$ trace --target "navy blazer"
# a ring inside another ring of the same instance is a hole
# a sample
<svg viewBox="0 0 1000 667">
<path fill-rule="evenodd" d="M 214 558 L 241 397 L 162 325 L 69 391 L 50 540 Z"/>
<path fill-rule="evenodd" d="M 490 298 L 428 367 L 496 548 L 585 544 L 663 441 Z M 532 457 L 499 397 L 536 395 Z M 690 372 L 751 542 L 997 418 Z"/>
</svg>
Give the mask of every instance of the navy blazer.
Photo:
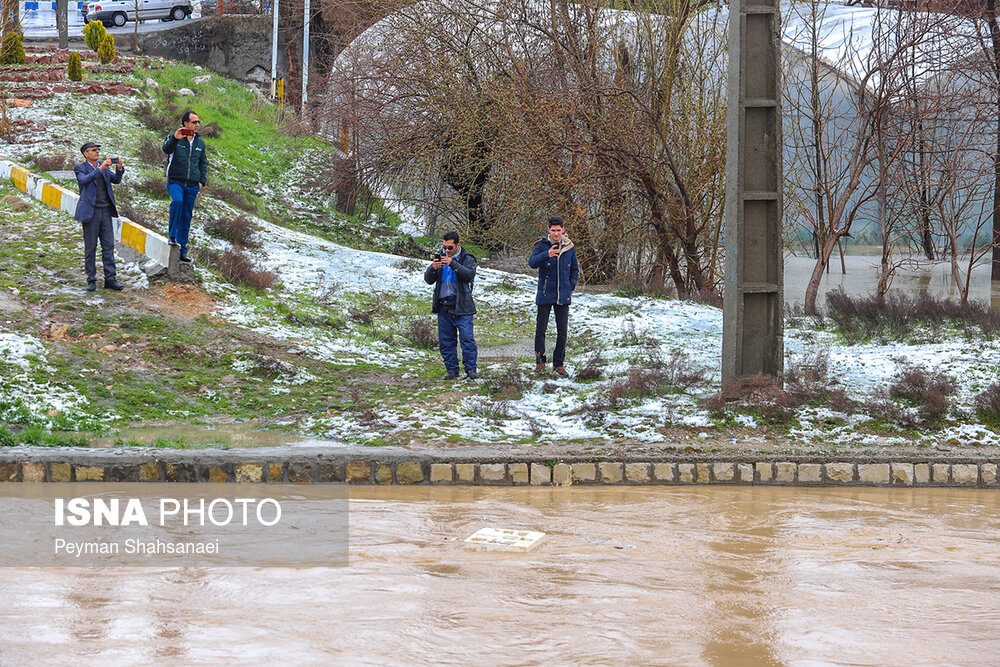
<svg viewBox="0 0 1000 667">
<path fill-rule="evenodd" d="M 118 167 L 113 175 L 110 168 L 103 171 L 94 167 L 87 161 L 75 166 L 74 170 L 80 190 L 80 194 L 74 218 L 83 223 L 87 223 L 92 220 L 95 208 L 97 187 L 102 183 L 106 189 L 111 203 L 111 217 L 118 217 L 114 194 L 111 184 L 122 182 L 124 168 Z"/>
</svg>

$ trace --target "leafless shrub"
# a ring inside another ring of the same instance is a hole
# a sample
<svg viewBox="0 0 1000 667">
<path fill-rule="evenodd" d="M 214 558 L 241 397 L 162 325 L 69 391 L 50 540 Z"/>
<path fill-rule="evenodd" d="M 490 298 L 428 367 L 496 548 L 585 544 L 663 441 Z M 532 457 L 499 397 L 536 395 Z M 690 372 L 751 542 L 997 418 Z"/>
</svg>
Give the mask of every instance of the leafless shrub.
<svg viewBox="0 0 1000 667">
<path fill-rule="evenodd" d="M 294 137 L 308 137 L 313 135 L 313 129 L 308 121 L 293 115 L 288 115 L 284 124 L 279 128 L 279 132 L 285 136 Z"/>
<path fill-rule="evenodd" d="M 372 313 L 358 309 L 353 307 L 349 307 L 348 312 L 352 319 L 366 326 L 372 326 L 373 324 Z"/>
<path fill-rule="evenodd" d="M 228 186 L 220 184 L 210 185 L 204 188 L 204 193 L 227 203 L 236 208 L 252 213 L 255 209 L 254 205 L 250 202 L 242 195 L 232 188 Z"/>
<path fill-rule="evenodd" d="M 783 391 L 774 378 L 759 374 L 754 376 L 733 379 L 724 383 L 719 392 L 702 399 L 701 406 L 713 412 L 724 412 L 728 404 L 739 402 L 744 405 L 750 405 L 757 411 L 764 422 L 772 424 L 786 423 L 794 415 L 794 409 L 800 406 L 804 401 L 803 397 Z"/>
<path fill-rule="evenodd" d="M 207 138 L 214 138 L 219 137 L 222 133 L 222 129 L 215 120 L 200 127 L 198 131 L 201 136 Z"/>
<path fill-rule="evenodd" d="M 988 304 L 971 301 L 964 303 L 947 298 L 939 299 L 927 294 L 920 294 L 912 297 L 900 292 L 891 291 L 884 297 L 853 298 L 839 288 L 827 294 L 827 305 L 829 316 L 844 335 L 852 338 L 901 341 L 912 339 L 917 333 L 917 327 L 922 326 L 934 329 L 947 325 L 961 327 L 967 334 L 976 335 L 976 328 L 989 338 L 995 337 L 1000 331 L 1000 313 L 991 309 Z"/>
<path fill-rule="evenodd" d="M 511 411 L 510 403 L 506 400 L 500 400 L 498 401 L 484 401 L 478 406 L 477 410 L 480 415 L 488 421 L 493 422 L 498 422 L 511 419 L 514 417 Z"/>
<path fill-rule="evenodd" d="M 426 268 L 428 262 L 417 258 L 408 257 L 405 259 L 395 262 L 394 266 L 404 271 L 414 272 L 418 271 L 422 273 Z"/>
<path fill-rule="evenodd" d="M 141 102 L 133 113 L 139 121 L 158 134 L 165 134 L 172 130 L 176 130 L 180 123 L 180 111 L 178 107 L 169 103 L 165 105 L 158 103 L 154 106 L 151 102 Z"/>
<path fill-rule="evenodd" d="M 373 405 L 368 399 L 365 393 L 356 385 L 352 385 L 349 392 L 352 410 L 356 415 L 359 421 L 365 425 L 371 425 L 381 422 Z"/>
<path fill-rule="evenodd" d="M 673 349 L 669 359 L 658 366 L 665 371 L 667 385 L 687 390 L 704 382 L 707 370 L 692 363 L 684 352 L 679 349 Z M 659 356 L 657 351 L 655 356 Z"/>
<path fill-rule="evenodd" d="M 576 378 L 581 381 L 602 379 L 604 373 L 603 369 L 605 362 L 599 349 L 593 351 L 584 364 L 576 373 Z"/>
<path fill-rule="evenodd" d="M 167 156 L 162 149 L 162 142 L 148 136 L 143 136 L 140 140 L 138 146 L 138 157 L 145 163 L 154 166 L 158 166 L 164 164 Z"/>
<path fill-rule="evenodd" d="M 345 322 L 341 319 L 334 318 L 329 316 L 319 316 L 297 313 L 290 313 L 285 316 L 285 320 L 291 323 L 306 326 L 315 326 L 327 328 L 337 331 L 343 330 L 345 326 Z"/>
<path fill-rule="evenodd" d="M 485 376 L 482 383 L 491 396 L 509 399 L 517 396 L 532 385 L 532 380 L 518 364 L 510 364 L 502 372 Z"/>
<path fill-rule="evenodd" d="M 907 365 L 897 375 L 889 388 L 889 396 L 899 399 L 917 408 L 920 417 L 924 424 L 929 425 L 939 424 L 947 415 L 952 405 L 951 397 L 957 392 L 957 384 L 953 379 L 940 372 L 929 372 L 922 368 Z"/>
<path fill-rule="evenodd" d="M 974 402 L 977 417 L 985 424 L 993 428 L 1000 428 L 1000 382 L 995 382 L 981 392 L 975 397 Z"/>
<path fill-rule="evenodd" d="M 417 347 L 430 350 L 437 348 L 438 344 L 437 332 L 427 319 L 421 318 L 416 318 L 410 321 L 409 327 L 405 337 Z"/>
<path fill-rule="evenodd" d="M 848 414 L 853 414 L 857 404 L 847 396 L 845 389 L 828 377 L 828 368 L 829 356 L 827 352 L 821 352 L 806 357 L 795 363 L 790 364 L 785 373 L 785 392 L 801 399 L 801 403 L 828 403 L 832 409 Z"/>
<path fill-rule="evenodd" d="M 72 159 L 64 155 L 50 154 L 34 156 L 33 161 L 36 170 L 44 172 L 59 171 L 70 169 L 74 167 Z"/>
<path fill-rule="evenodd" d="M 285 375 L 296 375 L 299 371 L 293 364 L 276 358 L 266 354 L 255 353 L 248 356 L 247 360 L 254 364 L 254 375 L 261 376 L 272 379 Z"/>
<path fill-rule="evenodd" d="M 169 195 L 165 179 L 159 178 L 151 178 L 140 181 L 133 184 L 134 188 L 151 195 L 161 198 L 167 198 Z"/>
<path fill-rule="evenodd" d="M 623 346 L 631 347 L 636 346 L 648 348 L 655 348 L 659 347 L 659 341 L 646 330 L 637 330 L 634 320 L 629 319 L 625 324 L 622 329 L 618 343 Z"/>
<path fill-rule="evenodd" d="M 250 218 L 242 214 L 234 218 L 227 217 L 217 218 L 209 221 L 204 225 L 205 232 L 214 237 L 227 241 L 236 246 L 253 249 L 258 249 L 263 245 L 256 236 L 257 230 L 256 226 Z"/>
<path fill-rule="evenodd" d="M 234 284 L 243 284 L 255 289 L 261 290 L 269 288 L 274 285 L 278 277 L 275 273 L 261 269 L 241 249 L 231 248 L 220 254 L 214 253 L 213 261 L 220 272 L 228 281 Z"/>
</svg>

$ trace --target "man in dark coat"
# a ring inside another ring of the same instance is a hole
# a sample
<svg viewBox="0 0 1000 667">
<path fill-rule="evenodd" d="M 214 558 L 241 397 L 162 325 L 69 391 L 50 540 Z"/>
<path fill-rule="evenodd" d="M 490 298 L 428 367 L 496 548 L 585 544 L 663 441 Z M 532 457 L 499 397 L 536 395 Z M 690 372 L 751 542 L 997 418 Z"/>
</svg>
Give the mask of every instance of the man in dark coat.
<svg viewBox="0 0 1000 667">
<path fill-rule="evenodd" d="M 534 347 L 536 358 L 536 372 L 543 372 L 546 365 L 545 338 L 550 312 L 555 311 L 557 330 L 557 340 L 553 355 L 554 372 L 562 377 L 569 377 L 564 365 L 569 309 L 572 293 L 578 281 L 579 271 L 575 248 L 572 242 L 565 234 L 564 220 L 559 216 L 551 216 L 548 220 L 548 235 L 536 242 L 529 260 L 529 266 L 539 271 L 536 299 L 537 311 Z"/>
<path fill-rule="evenodd" d="M 188 242 L 191 220 L 196 199 L 201 190 L 207 183 L 207 151 L 205 143 L 198 131 L 202 125 L 196 112 L 188 110 L 182 116 L 182 126 L 166 137 L 161 150 L 168 155 L 167 174 L 167 190 L 171 200 L 169 211 L 169 244 L 180 246 L 179 261 L 190 262 L 188 255 Z"/>
<path fill-rule="evenodd" d="M 84 242 L 85 268 L 87 276 L 87 291 L 94 291 L 96 287 L 96 250 L 99 239 L 101 246 L 105 289 L 120 290 L 124 287 L 117 281 L 114 254 L 114 234 L 112 218 L 118 216 L 112 184 L 117 184 L 122 181 L 124 170 L 123 160 L 119 157 L 115 163 L 109 157 L 101 161 L 99 144 L 87 142 L 80 149 L 87 161 L 75 166 L 75 175 L 80 189 L 80 193 L 74 218 L 82 223 Z M 114 164 L 116 168 L 113 175 L 109 168 Z"/>
<path fill-rule="evenodd" d="M 474 278 L 477 268 L 476 259 L 461 247 L 458 232 L 449 232 L 443 235 L 443 250 L 426 270 L 424 276 L 425 282 L 435 285 L 431 312 L 438 314 L 438 333 L 439 347 L 446 369 L 446 379 L 455 381 L 459 376 L 459 369 L 457 349 L 457 339 L 461 340 L 462 362 L 469 379 L 478 379 L 477 365 L 478 349 L 474 338 L 473 319 L 476 310 L 472 295 Z"/>
</svg>

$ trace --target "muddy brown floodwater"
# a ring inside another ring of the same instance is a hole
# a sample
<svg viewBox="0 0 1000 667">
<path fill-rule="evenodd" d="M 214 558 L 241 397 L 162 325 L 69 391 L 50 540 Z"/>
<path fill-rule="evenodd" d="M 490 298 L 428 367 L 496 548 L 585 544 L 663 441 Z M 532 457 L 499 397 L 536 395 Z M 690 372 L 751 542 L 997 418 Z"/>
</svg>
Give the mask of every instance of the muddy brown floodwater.
<svg viewBox="0 0 1000 667">
<path fill-rule="evenodd" d="M 1000 496 L 997 492 L 953 489 L 650 488 L 379 488 L 351 489 L 351 566 L 346 568 L 278 569 L 0 569 L 0 664 L 411 664 L 415 663 L 752 665 L 757 664 L 938 664 L 995 665 L 1000 626 Z M 529 554 L 466 552 L 460 540 L 486 525 L 547 531 L 547 541 Z"/>
</svg>

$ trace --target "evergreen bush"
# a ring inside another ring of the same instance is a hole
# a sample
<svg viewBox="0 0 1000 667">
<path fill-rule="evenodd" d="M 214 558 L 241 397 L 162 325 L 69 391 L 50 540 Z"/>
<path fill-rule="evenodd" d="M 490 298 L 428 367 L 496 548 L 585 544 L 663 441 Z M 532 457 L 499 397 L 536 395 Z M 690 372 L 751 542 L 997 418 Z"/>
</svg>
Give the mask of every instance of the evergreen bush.
<svg viewBox="0 0 1000 667">
<path fill-rule="evenodd" d="M 26 59 L 22 41 L 22 34 L 16 30 L 11 30 L 4 36 L 0 50 L 0 65 L 24 64 Z"/>
<path fill-rule="evenodd" d="M 80 55 L 76 52 L 72 52 L 69 57 L 68 66 L 68 78 L 72 81 L 81 81 L 83 73 L 82 68 L 82 61 Z"/>
<path fill-rule="evenodd" d="M 89 49 L 96 52 L 102 41 L 107 34 L 105 27 L 101 21 L 91 21 L 83 27 L 83 32 L 86 44 Z"/>
<path fill-rule="evenodd" d="M 97 48 L 97 54 L 101 64 L 107 64 L 113 62 L 116 57 L 114 38 L 114 36 L 107 33 Z"/>
</svg>

